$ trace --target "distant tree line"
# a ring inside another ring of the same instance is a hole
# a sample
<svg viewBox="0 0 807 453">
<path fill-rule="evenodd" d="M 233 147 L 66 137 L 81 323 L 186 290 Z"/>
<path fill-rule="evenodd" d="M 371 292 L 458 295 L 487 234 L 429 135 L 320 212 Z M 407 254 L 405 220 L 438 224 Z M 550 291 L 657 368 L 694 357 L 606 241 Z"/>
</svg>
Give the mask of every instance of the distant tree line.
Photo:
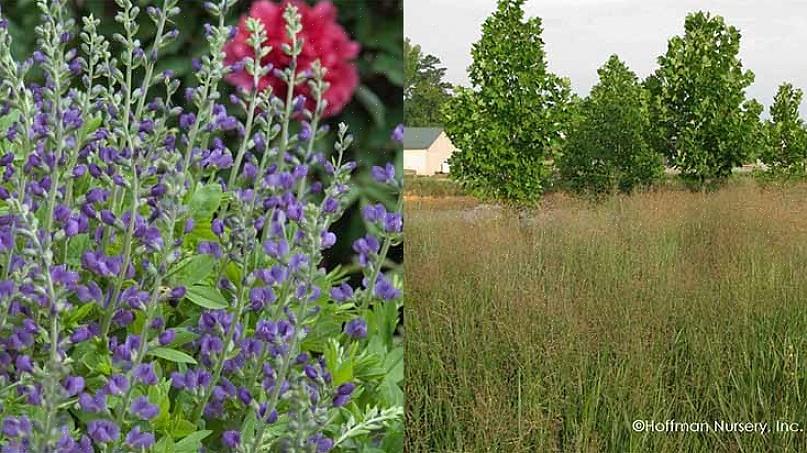
<svg viewBox="0 0 807 453">
<path fill-rule="evenodd" d="M 442 124 L 458 150 L 451 160 L 452 176 L 471 191 L 484 196 L 525 202 L 536 201 L 553 182 L 575 192 L 597 196 L 618 191 L 628 192 L 655 184 L 664 176 L 664 163 L 678 170 L 682 179 L 694 189 L 708 189 L 724 183 L 734 168 L 758 159 L 768 167 L 765 177 L 789 180 L 807 177 L 807 129 L 798 112 L 804 92 L 788 83 L 781 84 L 770 109 L 770 120 L 761 121 L 762 104 L 746 97 L 746 90 L 754 80 L 753 72 L 744 68 L 739 57 L 741 32 L 721 17 L 702 11 L 687 15 L 683 35 L 670 38 L 666 53 L 658 58 L 658 69 L 642 81 L 615 54 L 598 70 L 599 81 L 583 100 L 572 94 L 569 81 L 548 71 L 540 18 L 525 18 L 523 7 L 525 0 L 499 0 L 497 9 L 483 22 L 481 39 L 472 47 L 473 64 L 467 69 L 471 87 L 455 87 L 451 96 L 441 80 L 444 72 L 427 69 L 417 70 L 431 76 L 430 82 L 422 75 L 410 77 L 410 49 L 423 61 L 421 50 L 407 41 L 407 64 L 406 105 L 407 126 Z M 429 92 L 417 83 L 432 83 L 443 96 L 434 95 L 431 102 L 413 106 Z M 432 56 L 430 65 L 414 65 L 419 68 L 436 68 L 440 61 Z"/>
</svg>

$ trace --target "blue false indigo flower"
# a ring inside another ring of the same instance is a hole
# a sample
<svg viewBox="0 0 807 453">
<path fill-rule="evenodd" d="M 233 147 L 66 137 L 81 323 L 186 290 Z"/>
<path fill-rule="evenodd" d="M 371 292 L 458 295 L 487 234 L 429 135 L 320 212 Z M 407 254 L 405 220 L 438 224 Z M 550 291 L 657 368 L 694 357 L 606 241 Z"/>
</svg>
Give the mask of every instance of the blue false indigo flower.
<svg viewBox="0 0 807 453">
<path fill-rule="evenodd" d="M 362 267 L 366 267 L 370 263 L 370 258 L 376 255 L 380 248 L 380 244 L 375 236 L 368 234 L 364 237 L 354 241 L 353 249 L 359 256 L 359 262 Z"/>
<path fill-rule="evenodd" d="M 136 380 L 143 384 L 148 385 L 156 385 L 157 381 L 157 377 L 154 371 L 153 364 L 151 363 L 140 363 L 134 370 L 133 375 Z"/>
<path fill-rule="evenodd" d="M 113 375 L 108 378 L 107 383 L 104 389 L 108 394 L 113 395 L 121 395 L 127 391 L 129 387 L 129 383 L 127 377 L 121 374 L 116 374 L 118 375 Z"/>
<path fill-rule="evenodd" d="M 403 219 L 401 214 L 396 212 L 393 212 L 384 214 L 383 223 L 383 228 L 385 232 L 390 233 L 401 233 L 403 229 Z"/>
<path fill-rule="evenodd" d="M 326 231 L 321 232 L 321 249 L 327 249 L 331 247 L 336 244 L 336 239 L 337 241 L 336 235 L 332 232 Z"/>
<path fill-rule="evenodd" d="M 117 424 L 109 420 L 103 419 L 96 419 L 98 420 L 93 420 L 88 423 L 88 434 L 96 443 L 108 443 L 117 441 L 120 436 L 120 430 Z"/>
<path fill-rule="evenodd" d="M 225 431 L 222 435 L 222 442 L 225 446 L 229 448 L 234 449 L 238 447 L 240 443 L 240 431 L 231 430 L 229 431 Z"/>
<path fill-rule="evenodd" d="M 99 393 L 94 396 L 87 393 L 82 393 L 79 397 L 78 401 L 80 406 L 83 411 L 94 413 L 100 413 L 106 410 L 106 397 L 103 393 Z"/>
<path fill-rule="evenodd" d="M 33 365 L 32 361 L 30 357 L 26 355 L 21 355 L 16 358 L 15 363 L 15 367 L 18 373 L 33 373 Z"/>
<path fill-rule="evenodd" d="M 224 228 L 224 223 L 221 219 L 217 218 L 212 221 L 211 228 L 212 231 L 215 235 L 220 236 L 224 233 L 225 227 Z"/>
<path fill-rule="evenodd" d="M 216 258 L 221 258 L 223 253 L 219 244 L 214 242 L 202 241 L 197 246 L 197 251 L 202 254 L 210 255 Z"/>
<path fill-rule="evenodd" d="M 130 408 L 132 413 L 144 420 L 150 420 L 157 416 L 159 412 L 159 408 L 155 405 L 150 403 L 147 397 L 143 396 L 140 396 L 133 401 Z"/>
<path fill-rule="evenodd" d="M 176 334 L 173 329 L 168 329 L 161 333 L 158 338 L 159 343 L 161 346 L 165 346 L 169 344 L 174 341 Z"/>
<path fill-rule="evenodd" d="M 27 437 L 31 434 L 32 426 L 30 419 L 26 416 L 17 417 L 9 416 L 3 420 L 2 427 L 2 432 L 6 437 L 13 438 Z"/>
<path fill-rule="evenodd" d="M 184 298 L 187 292 L 186 287 L 182 286 L 178 286 L 178 287 L 173 288 L 170 293 L 170 299 L 177 300 Z"/>
<path fill-rule="evenodd" d="M 340 285 L 331 288 L 330 293 L 332 299 L 337 302 L 345 302 L 353 297 L 353 288 L 349 284 L 345 283 L 341 283 Z"/>
<path fill-rule="evenodd" d="M 68 397 L 71 397 L 76 395 L 83 391 L 85 384 L 83 377 L 79 376 L 69 376 L 63 381 L 63 386 Z"/>
<path fill-rule="evenodd" d="M 374 295 L 384 301 L 387 301 L 399 298 L 401 294 L 399 290 L 383 275 L 379 275 L 376 281 L 374 288 Z"/>
<path fill-rule="evenodd" d="M 87 340 L 93 336 L 88 326 L 80 326 L 76 328 L 70 338 L 73 343 L 79 343 Z"/>
<path fill-rule="evenodd" d="M 392 163 L 388 163 L 383 167 L 377 166 L 373 166 L 371 170 L 372 177 L 379 183 L 390 184 L 395 182 L 395 176 L 396 174 L 394 165 Z"/>
<path fill-rule="evenodd" d="M 345 325 L 344 332 L 346 334 L 349 336 L 357 339 L 366 337 L 367 333 L 367 329 L 366 322 L 361 318 L 357 318 L 350 321 Z"/>
<path fill-rule="evenodd" d="M 127 434 L 125 442 L 130 447 L 137 450 L 150 448 L 155 442 L 154 434 L 147 432 L 143 432 L 139 426 L 136 426 Z"/>
<path fill-rule="evenodd" d="M 302 95 L 297 95 L 293 100 L 293 110 L 296 114 L 297 113 L 301 112 L 305 105 L 307 99 L 306 96 Z"/>
<path fill-rule="evenodd" d="M 195 224 L 195 222 L 193 218 L 188 218 L 185 223 L 183 231 L 186 234 L 190 233 L 194 228 Z"/>
<path fill-rule="evenodd" d="M 391 135 L 391 139 L 396 142 L 401 143 L 403 142 L 404 138 L 404 134 L 405 130 L 403 125 L 402 124 L 398 124 L 393 131 Z"/>
<path fill-rule="evenodd" d="M 333 440 L 324 436 L 320 433 L 312 436 L 308 439 L 308 444 L 314 446 L 316 453 L 326 453 L 330 451 L 333 447 Z"/>
<path fill-rule="evenodd" d="M 79 281 L 79 277 L 78 273 L 68 271 L 66 265 L 59 265 L 54 267 L 51 271 L 51 277 L 55 283 L 64 286 L 68 287 L 72 287 L 76 285 Z"/>
<path fill-rule="evenodd" d="M 276 259 L 280 259 L 288 255 L 289 251 L 289 245 L 287 241 L 283 240 L 277 241 L 267 241 L 264 245 L 264 252 L 269 256 Z"/>
<path fill-rule="evenodd" d="M 336 213 L 340 205 L 339 201 L 331 197 L 327 197 L 323 202 L 323 212 L 330 214 Z"/>
<path fill-rule="evenodd" d="M 301 125 L 300 131 L 298 132 L 298 136 L 299 140 L 303 141 L 307 141 L 310 140 L 313 134 L 312 133 L 311 127 L 309 123 L 304 121 Z"/>
<path fill-rule="evenodd" d="M 376 204 L 370 204 L 365 206 L 362 210 L 362 214 L 364 219 L 368 222 L 373 223 L 377 222 L 382 219 L 386 216 L 387 212 L 383 204 L 378 203 Z"/>
<path fill-rule="evenodd" d="M 196 120 L 196 115 L 193 113 L 185 113 L 180 116 L 179 124 L 181 128 L 187 130 L 191 128 L 195 124 Z"/>
</svg>

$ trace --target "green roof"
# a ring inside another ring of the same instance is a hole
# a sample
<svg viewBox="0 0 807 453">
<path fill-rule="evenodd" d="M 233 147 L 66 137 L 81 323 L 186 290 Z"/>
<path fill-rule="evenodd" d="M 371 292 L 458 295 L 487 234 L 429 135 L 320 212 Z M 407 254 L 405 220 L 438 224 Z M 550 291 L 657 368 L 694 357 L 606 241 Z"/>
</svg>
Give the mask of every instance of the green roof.
<svg viewBox="0 0 807 453">
<path fill-rule="evenodd" d="M 443 131 L 441 128 L 406 127 L 404 137 L 404 149 L 426 149 L 431 146 Z"/>
</svg>

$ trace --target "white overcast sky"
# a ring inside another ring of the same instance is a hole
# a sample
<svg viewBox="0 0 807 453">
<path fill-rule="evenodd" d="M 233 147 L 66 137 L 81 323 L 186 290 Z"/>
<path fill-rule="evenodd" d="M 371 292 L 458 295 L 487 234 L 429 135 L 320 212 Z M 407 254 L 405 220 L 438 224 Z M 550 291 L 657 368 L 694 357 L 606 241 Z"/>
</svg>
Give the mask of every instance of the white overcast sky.
<svg viewBox="0 0 807 453">
<path fill-rule="evenodd" d="M 667 40 L 674 35 L 682 34 L 684 19 L 688 12 L 703 10 L 724 16 L 729 23 L 738 27 L 742 34 L 740 56 L 744 66 L 756 74 L 755 82 L 748 90 L 748 95 L 761 101 L 767 109 L 779 84 L 786 80 L 807 91 L 807 0 L 527 0 L 526 15 L 542 17 L 548 62 L 553 72 L 570 78 L 577 94 L 586 95 L 597 80 L 596 70 L 615 52 L 642 78 L 655 70 L 657 57 L 666 51 Z M 466 69 L 471 61 L 471 45 L 479 39 L 482 21 L 496 8 L 496 0 L 405 0 L 405 35 L 422 46 L 425 51 L 440 58 L 447 69 L 447 78 L 450 82 L 467 85 Z M 803 102 L 801 111 L 807 114 L 807 102 Z"/>
</svg>

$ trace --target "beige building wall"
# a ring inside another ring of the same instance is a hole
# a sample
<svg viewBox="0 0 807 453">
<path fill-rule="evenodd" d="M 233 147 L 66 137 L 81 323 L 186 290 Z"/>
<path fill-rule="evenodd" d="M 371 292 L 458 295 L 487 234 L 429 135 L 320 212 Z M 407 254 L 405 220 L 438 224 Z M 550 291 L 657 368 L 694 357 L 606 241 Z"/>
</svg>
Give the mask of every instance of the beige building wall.
<svg viewBox="0 0 807 453">
<path fill-rule="evenodd" d="M 419 175 L 431 176 L 440 173 L 448 173 L 449 169 L 448 160 L 454 152 L 455 148 L 446 134 L 442 132 L 430 147 L 426 150 L 418 150 L 414 149 L 404 150 L 404 170 L 413 170 Z"/>
<path fill-rule="evenodd" d="M 441 133 L 429 149 L 427 155 L 427 169 L 430 175 L 433 175 L 437 173 L 449 173 L 449 167 L 447 162 L 455 150 L 454 146 L 444 131 Z"/>
<path fill-rule="evenodd" d="M 404 160 L 403 164 L 405 172 L 409 170 L 414 171 L 419 175 L 424 175 L 427 167 L 427 150 L 423 149 L 406 149 L 404 152 Z"/>
</svg>

